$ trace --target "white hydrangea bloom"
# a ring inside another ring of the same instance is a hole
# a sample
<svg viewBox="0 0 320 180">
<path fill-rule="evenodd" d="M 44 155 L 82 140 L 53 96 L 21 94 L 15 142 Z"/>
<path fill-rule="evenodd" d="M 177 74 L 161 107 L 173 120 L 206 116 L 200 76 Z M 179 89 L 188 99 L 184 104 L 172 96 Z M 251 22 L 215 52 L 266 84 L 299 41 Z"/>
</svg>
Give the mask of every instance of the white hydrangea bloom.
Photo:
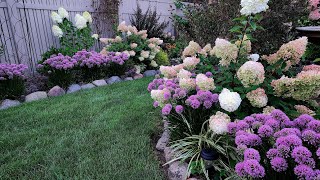
<svg viewBox="0 0 320 180">
<path fill-rule="evenodd" d="M 67 11 L 62 7 L 61 6 L 58 10 L 58 13 L 62 19 L 65 18 L 69 18 L 69 15 Z"/>
<path fill-rule="evenodd" d="M 258 61 L 260 57 L 259 54 L 252 54 L 247 58 L 250 59 L 252 61 L 258 62 L 256 61 Z"/>
<path fill-rule="evenodd" d="M 94 34 L 93 33 L 92 38 L 97 39 L 98 39 L 99 35 L 98 34 Z"/>
<path fill-rule="evenodd" d="M 57 13 L 56 12 L 52 12 L 51 14 L 51 18 L 54 23 L 62 23 L 63 18 Z"/>
<path fill-rule="evenodd" d="M 269 8 L 268 4 L 267 4 L 269 0 L 241 0 L 241 5 L 242 9 L 240 11 L 242 15 L 246 15 L 247 16 L 252 14 L 256 14 L 267 10 Z"/>
<path fill-rule="evenodd" d="M 231 91 L 225 88 L 224 88 L 220 94 L 219 97 L 219 101 L 221 108 L 229 112 L 233 112 L 237 110 L 238 109 L 240 105 L 242 100 L 241 99 L 240 95 L 236 92 L 229 92 Z"/>
<path fill-rule="evenodd" d="M 76 14 L 75 19 L 75 25 L 77 29 L 82 29 L 86 27 L 87 27 L 87 21 L 84 17 L 79 14 Z"/>
<path fill-rule="evenodd" d="M 63 32 L 61 28 L 56 25 L 53 25 L 52 27 L 52 31 L 54 35 L 54 36 L 59 37 L 59 38 L 63 36 Z"/>
<path fill-rule="evenodd" d="M 152 67 L 158 67 L 158 63 L 157 65 L 156 61 L 152 60 L 150 64 Z"/>
<path fill-rule="evenodd" d="M 83 13 L 83 16 L 86 20 L 88 22 L 91 24 L 93 20 L 92 21 L 92 17 L 90 13 L 86 11 Z"/>
<path fill-rule="evenodd" d="M 230 117 L 226 114 L 219 111 L 216 114 L 216 115 L 211 116 L 209 120 L 209 126 L 211 130 L 212 130 L 214 134 L 220 134 L 218 135 L 224 134 L 228 132 L 228 125 L 231 121 Z"/>
</svg>

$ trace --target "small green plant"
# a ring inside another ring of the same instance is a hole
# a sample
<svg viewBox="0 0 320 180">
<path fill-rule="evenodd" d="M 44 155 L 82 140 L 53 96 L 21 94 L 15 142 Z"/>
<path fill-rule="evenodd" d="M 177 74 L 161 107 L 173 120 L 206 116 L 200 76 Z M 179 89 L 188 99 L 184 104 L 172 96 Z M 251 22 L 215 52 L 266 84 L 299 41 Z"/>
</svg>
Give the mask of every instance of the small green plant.
<svg viewBox="0 0 320 180">
<path fill-rule="evenodd" d="M 155 59 L 156 63 L 160 66 L 163 65 L 168 66 L 166 65 L 170 65 L 169 58 L 168 59 L 168 54 L 165 52 L 161 50 L 160 52 L 156 54 Z"/>
<path fill-rule="evenodd" d="M 148 32 L 148 36 L 151 37 L 162 37 L 164 32 L 165 28 L 167 28 L 169 24 L 170 23 L 165 21 L 163 22 L 159 23 L 160 17 L 154 9 L 153 12 L 150 8 L 150 6 L 147 11 L 143 14 L 142 10 L 139 4 L 137 5 L 137 9 L 134 13 L 130 18 L 130 21 L 132 25 L 136 27 L 139 31 L 142 30 L 147 30 Z"/>
</svg>

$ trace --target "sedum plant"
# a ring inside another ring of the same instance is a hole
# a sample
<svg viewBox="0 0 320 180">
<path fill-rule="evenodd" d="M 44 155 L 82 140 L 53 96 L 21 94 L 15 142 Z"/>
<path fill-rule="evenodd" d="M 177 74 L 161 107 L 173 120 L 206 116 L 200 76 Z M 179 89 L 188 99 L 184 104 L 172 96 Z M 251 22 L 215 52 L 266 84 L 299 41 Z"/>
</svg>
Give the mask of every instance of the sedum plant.
<svg viewBox="0 0 320 180">
<path fill-rule="evenodd" d="M 0 99 L 7 98 L 16 98 L 23 94 L 25 86 L 24 85 L 24 80 L 25 78 L 24 73 L 27 69 L 27 66 L 23 64 L 2 64 L 1 62 L 0 67 Z"/>
</svg>

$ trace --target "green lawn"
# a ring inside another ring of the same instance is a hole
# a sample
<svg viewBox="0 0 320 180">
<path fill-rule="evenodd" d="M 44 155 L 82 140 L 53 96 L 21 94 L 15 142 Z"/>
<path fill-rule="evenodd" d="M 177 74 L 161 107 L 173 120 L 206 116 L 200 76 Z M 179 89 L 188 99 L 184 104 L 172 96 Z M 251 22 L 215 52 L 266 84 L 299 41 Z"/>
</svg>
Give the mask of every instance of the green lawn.
<svg viewBox="0 0 320 180">
<path fill-rule="evenodd" d="M 0 179 L 114 179 L 118 180 L 155 179 L 164 179 L 151 142 L 151 135 L 159 131 L 157 127 L 161 121 L 159 116 L 153 108 L 150 96 L 146 89 L 147 85 L 152 79 L 149 78 L 139 80 L 124 82 L 103 87 L 36 102 L 23 104 L 22 106 L 0 111 Z"/>
</svg>

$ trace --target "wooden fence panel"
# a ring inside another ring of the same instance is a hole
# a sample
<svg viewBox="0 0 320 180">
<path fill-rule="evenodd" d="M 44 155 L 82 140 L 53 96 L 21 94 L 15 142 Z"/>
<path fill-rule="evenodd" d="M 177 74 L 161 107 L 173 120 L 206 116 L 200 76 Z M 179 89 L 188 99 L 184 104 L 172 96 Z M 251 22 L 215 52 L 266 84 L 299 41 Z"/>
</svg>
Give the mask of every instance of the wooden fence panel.
<svg viewBox="0 0 320 180">
<path fill-rule="evenodd" d="M 71 21 L 74 21 L 74 17 L 77 13 L 81 14 L 85 11 L 91 12 L 93 16 L 98 15 L 104 15 L 108 12 L 94 12 L 94 8 L 92 6 L 92 0 L 0 0 L 0 46 L 4 46 L 4 53 L 0 57 L 0 63 L 23 63 L 29 66 L 30 71 L 35 71 L 37 62 L 41 59 L 41 55 L 51 47 L 59 47 L 59 43 L 58 38 L 54 37 L 51 30 L 53 23 L 51 19 L 51 12 L 56 11 L 60 7 L 64 7 L 69 13 Z M 101 37 L 109 37 L 113 35 L 111 24 L 107 22 L 97 22 L 95 20 L 93 26 L 92 24 L 93 33 L 97 33 L 98 30 Z M 93 49 L 98 51 L 102 49 L 101 44 L 97 41 Z"/>
<path fill-rule="evenodd" d="M 4 46 L 4 53 L 0 57 L 0 63 L 23 63 L 29 66 L 31 72 L 35 71 L 37 62 L 41 59 L 41 55 L 51 47 L 59 47 L 59 43 L 58 38 L 54 37 L 51 30 L 53 23 L 50 16 L 52 11 L 57 11 L 58 7 L 63 7 L 70 13 L 70 20 L 74 21 L 74 17 L 77 13 L 81 13 L 85 11 L 91 12 L 94 19 L 94 24 L 92 25 L 93 33 L 97 33 L 102 37 L 110 37 L 114 35 L 112 29 L 113 25 L 104 18 L 94 18 L 98 16 L 106 16 L 107 12 L 95 12 L 96 7 L 92 7 L 92 5 L 96 6 L 99 4 L 99 0 L 0 0 L 0 47 Z M 170 21 L 170 8 L 173 4 L 173 0 L 122 0 L 122 3 L 119 8 L 119 20 L 120 22 L 124 20 L 129 24 L 129 18 L 133 13 L 136 8 L 136 4 L 139 3 L 144 11 L 149 7 L 156 9 L 161 15 L 161 20 Z M 92 48 L 97 51 L 101 51 L 102 47 L 98 40 Z M 173 27 L 171 22 L 166 31 L 173 33 Z"/>
</svg>

